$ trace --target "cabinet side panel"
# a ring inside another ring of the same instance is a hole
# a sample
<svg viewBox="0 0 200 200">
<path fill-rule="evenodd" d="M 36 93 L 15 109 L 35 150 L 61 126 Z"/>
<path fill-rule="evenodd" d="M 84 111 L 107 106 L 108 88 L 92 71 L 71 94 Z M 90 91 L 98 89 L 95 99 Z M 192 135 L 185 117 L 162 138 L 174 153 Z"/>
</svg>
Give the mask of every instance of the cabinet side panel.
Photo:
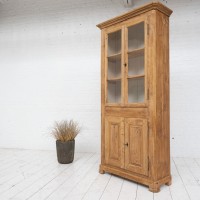
<svg viewBox="0 0 200 200">
<path fill-rule="evenodd" d="M 154 10 L 152 11 L 151 11 L 147 17 L 147 34 L 145 43 L 146 45 L 145 60 L 148 77 L 147 79 L 148 95 L 149 96 L 148 100 L 149 108 L 148 107 L 149 113 L 149 120 L 148 118 L 149 126 L 149 176 L 153 181 L 156 180 L 157 175 L 157 171 L 155 168 L 155 164 L 157 161 L 155 157 L 156 148 L 155 144 L 156 130 L 156 106 L 155 108 L 156 102 L 156 11 Z"/>
<path fill-rule="evenodd" d="M 156 148 L 155 154 L 157 162 L 156 161 L 157 180 L 165 177 L 170 175 L 170 141 L 169 118 L 169 17 L 157 11 L 156 16 L 156 38 L 157 36 L 156 45 L 156 136 L 155 140 Z"/>
</svg>

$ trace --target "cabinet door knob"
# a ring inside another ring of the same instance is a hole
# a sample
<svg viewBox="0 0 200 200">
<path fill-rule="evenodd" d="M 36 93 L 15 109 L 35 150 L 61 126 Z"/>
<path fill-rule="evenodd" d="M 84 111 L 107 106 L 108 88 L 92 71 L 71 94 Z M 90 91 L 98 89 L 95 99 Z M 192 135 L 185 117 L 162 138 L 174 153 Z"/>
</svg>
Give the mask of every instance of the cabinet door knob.
<svg viewBox="0 0 200 200">
<path fill-rule="evenodd" d="M 128 142 L 123 145 L 128 146 Z"/>
<path fill-rule="evenodd" d="M 125 68 L 127 65 L 125 62 L 124 64 Z"/>
</svg>

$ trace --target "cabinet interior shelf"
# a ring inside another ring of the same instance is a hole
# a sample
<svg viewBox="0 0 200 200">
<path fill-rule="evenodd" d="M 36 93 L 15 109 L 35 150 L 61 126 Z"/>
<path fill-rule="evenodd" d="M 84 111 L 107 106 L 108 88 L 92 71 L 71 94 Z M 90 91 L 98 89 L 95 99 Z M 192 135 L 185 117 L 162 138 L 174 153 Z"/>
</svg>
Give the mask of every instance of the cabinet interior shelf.
<svg viewBox="0 0 200 200">
<path fill-rule="evenodd" d="M 120 81 L 122 79 L 120 78 L 110 78 L 106 80 L 110 81 Z"/>
<path fill-rule="evenodd" d="M 122 59 L 121 58 L 121 53 L 116 53 L 118 54 L 113 54 L 106 57 L 111 61 L 114 61 Z"/>
<path fill-rule="evenodd" d="M 136 49 L 129 51 L 128 52 L 129 57 L 136 57 L 142 55 L 144 55 L 144 48 L 138 48 L 140 49 Z M 121 59 L 121 53 L 115 53 L 117 54 L 113 54 L 106 57 L 111 61 L 115 61 Z"/>
<path fill-rule="evenodd" d="M 135 75 L 129 76 L 126 78 L 130 79 L 135 78 L 140 78 L 146 76 L 143 74 L 139 75 Z"/>
<path fill-rule="evenodd" d="M 130 58 L 136 57 L 142 55 L 144 55 L 144 48 L 138 48 L 140 49 L 136 49 L 129 51 L 128 52 L 129 58 L 132 57 Z"/>
</svg>

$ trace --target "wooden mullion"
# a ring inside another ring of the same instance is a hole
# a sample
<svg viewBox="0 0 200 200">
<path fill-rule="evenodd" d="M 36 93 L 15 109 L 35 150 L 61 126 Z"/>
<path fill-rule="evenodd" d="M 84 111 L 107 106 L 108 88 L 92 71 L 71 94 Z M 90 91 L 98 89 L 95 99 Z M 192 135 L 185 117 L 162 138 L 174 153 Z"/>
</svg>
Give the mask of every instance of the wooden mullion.
<svg viewBox="0 0 200 200">
<path fill-rule="evenodd" d="M 128 30 L 127 26 L 124 26 L 125 40 L 124 38 L 125 43 L 124 48 L 124 72 L 125 70 L 124 75 L 124 91 L 125 95 L 124 93 L 125 96 L 124 101 L 125 99 L 125 103 L 127 106 L 128 100 L 128 78 L 127 80 L 128 72 Z"/>
<path fill-rule="evenodd" d="M 122 44 L 121 42 L 122 46 L 122 52 L 121 67 L 121 78 L 122 76 L 121 89 L 122 101 L 122 105 L 126 104 L 125 103 L 125 72 L 126 74 L 125 70 L 124 65 L 126 57 L 125 56 L 125 47 L 126 43 L 125 38 L 126 38 L 125 33 L 125 26 L 122 26 Z"/>
</svg>

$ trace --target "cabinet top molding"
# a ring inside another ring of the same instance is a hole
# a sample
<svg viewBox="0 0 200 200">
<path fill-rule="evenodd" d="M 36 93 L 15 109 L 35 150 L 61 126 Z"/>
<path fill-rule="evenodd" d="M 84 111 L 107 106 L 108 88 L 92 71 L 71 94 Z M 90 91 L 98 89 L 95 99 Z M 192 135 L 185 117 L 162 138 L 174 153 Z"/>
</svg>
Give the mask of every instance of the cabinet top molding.
<svg viewBox="0 0 200 200">
<path fill-rule="evenodd" d="M 159 2 L 152 2 L 140 7 L 139 7 L 124 14 L 120 15 L 116 17 L 101 23 L 97 25 L 98 28 L 103 29 L 115 24 L 116 24 L 129 19 L 131 18 L 139 15 L 152 10 L 157 10 L 163 13 L 168 16 L 170 16 L 171 15 L 173 11 L 161 3 Z"/>
</svg>

